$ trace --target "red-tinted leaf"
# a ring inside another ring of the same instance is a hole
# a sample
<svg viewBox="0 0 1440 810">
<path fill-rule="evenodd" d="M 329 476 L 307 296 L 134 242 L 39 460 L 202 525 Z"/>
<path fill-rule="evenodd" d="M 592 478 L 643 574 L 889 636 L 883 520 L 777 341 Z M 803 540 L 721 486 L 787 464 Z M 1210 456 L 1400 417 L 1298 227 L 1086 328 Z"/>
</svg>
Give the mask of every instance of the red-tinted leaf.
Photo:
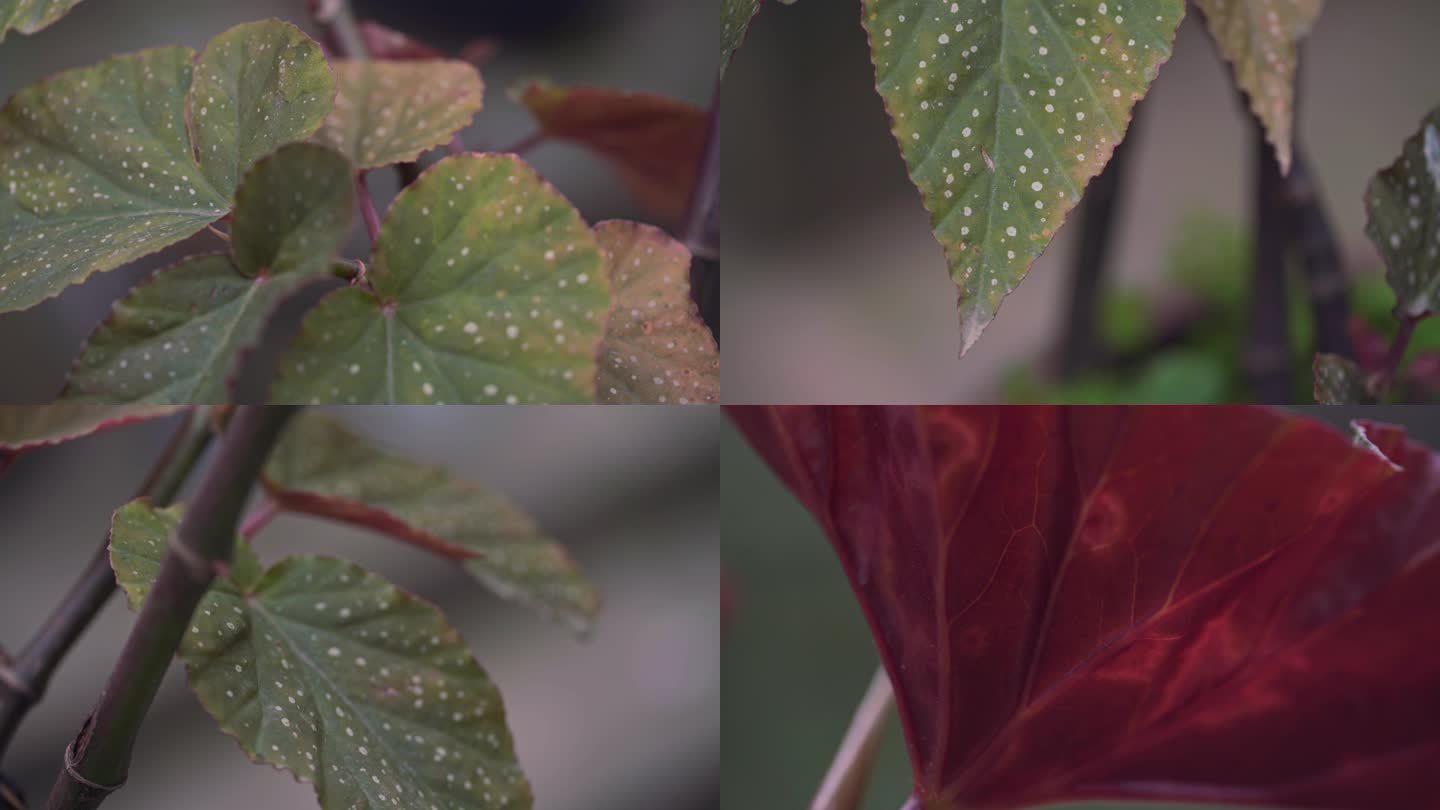
<svg viewBox="0 0 1440 810">
<path fill-rule="evenodd" d="M 1147 798 L 1303 807 L 1382 808 L 1440 807 L 1440 459 L 1393 428 L 1370 427 L 1370 441 L 1404 470 L 1313 420 L 1252 407 L 1142 408 L 737 408 L 731 416 L 828 532 L 863 605 L 896 691 L 915 772 L 915 793 L 926 810 L 1003 807 L 1080 798 Z"/>
<path fill-rule="evenodd" d="M 387 26 L 371 21 L 364 21 L 358 24 L 365 44 L 372 58 L 382 60 L 440 60 L 448 58 L 448 54 L 443 51 Z"/>
<path fill-rule="evenodd" d="M 4 470 L 21 452 L 41 446 L 57 444 L 84 437 L 104 429 L 169 415 L 181 409 L 181 406 L 163 405 L 104 405 L 67 403 L 42 406 L 0 406 L 0 471 Z"/>
<path fill-rule="evenodd" d="M 667 222 L 678 222 L 684 215 L 694 185 L 705 142 L 707 123 L 707 113 L 694 105 L 654 94 L 587 86 L 562 87 L 532 82 L 518 93 L 519 101 L 529 108 L 548 137 L 572 141 L 603 155 L 617 168 L 626 186 L 642 205 Z"/>
</svg>

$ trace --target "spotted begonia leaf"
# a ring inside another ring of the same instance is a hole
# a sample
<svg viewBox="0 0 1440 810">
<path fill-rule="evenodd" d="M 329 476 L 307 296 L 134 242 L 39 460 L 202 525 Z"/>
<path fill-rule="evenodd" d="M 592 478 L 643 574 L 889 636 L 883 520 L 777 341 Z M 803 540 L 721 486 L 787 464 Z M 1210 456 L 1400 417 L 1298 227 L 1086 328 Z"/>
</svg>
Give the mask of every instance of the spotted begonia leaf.
<svg viewBox="0 0 1440 810">
<path fill-rule="evenodd" d="M 319 46 L 286 22 L 269 21 L 242 25 L 216 37 L 197 62 L 189 48 L 162 48 L 116 57 L 92 67 L 65 72 L 18 92 L 0 112 L 0 312 L 28 308 L 97 272 L 111 269 L 188 237 L 228 213 L 237 175 L 256 159 L 284 143 L 309 137 L 329 111 L 334 83 Z"/>
<path fill-rule="evenodd" d="M 601 155 L 615 166 L 628 190 L 642 205 L 662 219 L 678 222 L 685 214 L 696 181 L 707 135 L 708 113 L 694 105 L 657 94 L 588 86 L 561 87 L 544 83 L 530 83 L 518 95 L 519 100 L 533 113 L 546 137 L 574 142 Z"/>
<path fill-rule="evenodd" d="M 534 608 L 548 616 L 562 619 L 579 632 L 585 632 L 599 607 L 599 597 L 566 550 L 504 496 L 460 478 L 441 467 L 420 463 L 379 448 L 322 413 L 304 413 L 291 423 L 271 457 L 262 480 L 273 499 L 285 509 L 338 520 L 373 529 L 455 561 L 500 596 Z"/>
<path fill-rule="evenodd" d="M 971 348 L 1006 296 L 1022 279 L 1124 136 L 1133 108 L 1168 57 L 1184 7 L 1184 0 L 1156 0 L 1151 3 L 1026 0 L 938 3 L 931 0 L 864 0 L 864 14 L 879 86 L 913 182 L 918 186 L 959 291 L 962 352 Z"/>
<path fill-rule="evenodd" d="M 302 331 L 286 355 L 272 398 L 278 402 L 430 403 L 571 402 L 593 399 L 597 350 L 609 304 L 609 291 L 599 247 L 577 211 L 530 167 L 514 156 L 465 154 L 442 159 L 395 199 L 383 224 L 368 277 L 371 289 L 353 287 L 333 292 L 306 316 Z"/>
<path fill-rule="evenodd" d="M 452 60 L 424 61 L 337 61 L 332 64 L 339 90 L 333 108 L 316 138 L 346 153 L 359 168 L 371 168 L 415 159 L 424 151 L 448 142 L 453 134 L 467 126 L 481 107 L 483 87 L 478 71 L 468 63 Z"/>
<path fill-rule="evenodd" d="M 207 710 L 253 760 L 281 767 L 314 786 L 325 810 L 432 808 L 439 810 L 524 810 L 532 805 L 531 789 L 516 760 L 500 693 L 438 610 L 371 573 L 344 561 L 308 556 L 288 558 L 264 571 L 251 550 L 241 541 L 227 576 L 216 581 L 198 606 L 179 650 L 193 689 Z M 140 501 L 120 508 L 113 520 L 111 558 L 119 583 L 137 610 L 152 587 L 181 513 L 179 506 L 160 511 Z"/>
<path fill-rule="evenodd" d="M 1385 261 L 1387 281 L 1397 297 L 1396 316 L 1403 318 L 1423 317 L 1435 311 L 1437 290 L 1440 286 L 1440 108 L 1426 116 L 1418 133 L 1406 141 L 1401 155 L 1390 167 L 1379 172 L 1371 181 L 1366 196 L 1368 216 L 1367 233 Z"/>
<path fill-rule="evenodd" d="M 0 406 L 0 470 L 4 469 L 20 453 L 34 448 L 62 443 L 81 438 L 105 429 L 170 415 L 181 409 L 175 406 L 135 405 L 106 405 L 58 403 L 44 406 Z"/>
<path fill-rule="evenodd" d="M 13 29 L 25 34 L 33 34 L 56 22 L 81 2 L 81 0 L 0 0 L 0 41 L 3 41 L 7 31 Z"/>
<path fill-rule="evenodd" d="M 1288 172 L 1292 157 L 1294 102 L 1299 43 L 1309 32 L 1322 9 L 1323 0 L 1196 0 L 1223 57 L 1233 66 L 1237 83 L 1249 98 L 1251 109 L 1264 126 L 1268 141 L 1273 145 L 1282 172 Z"/>
<path fill-rule="evenodd" d="M 734 51 L 739 48 L 742 43 L 751 20 L 758 11 L 763 0 L 721 0 L 721 72 L 722 76 Z"/>
<path fill-rule="evenodd" d="M 93 333 L 71 373 L 64 398 L 116 402 L 177 402 L 216 403 L 228 401 L 230 384 L 244 357 L 258 342 L 276 307 L 300 290 L 329 279 L 328 264 L 349 233 L 356 202 L 351 168 L 343 156 L 328 148 L 309 144 L 290 144 L 256 163 L 237 190 L 230 254 L 197 257 L 160 271 L 117 303 L 110 317 Z"/>
<path fill-rule="evenodd" d="M 1374 403 L 1374 399 L 1367 390 L 1365 383 L 1365 376 L 1355 362 L 1339 355 L 1322 353 L 1316 355 L 1313 362 L 1314 396 L 1316 402 L 1325 405 Z"/>
<path fill-rule="evenodd" d="M 691 255 L 683 245 L 653 226 L 624 221 L 608 221 L 595 226 L 596 237 L 605 256 L 614 302 L 602 345 L 597 385 L 598 400 L 610 404 L 639 403 L 714 403 L 720 401 L 719 349 L 690 295 L 689 274 Z"/>
</svg>

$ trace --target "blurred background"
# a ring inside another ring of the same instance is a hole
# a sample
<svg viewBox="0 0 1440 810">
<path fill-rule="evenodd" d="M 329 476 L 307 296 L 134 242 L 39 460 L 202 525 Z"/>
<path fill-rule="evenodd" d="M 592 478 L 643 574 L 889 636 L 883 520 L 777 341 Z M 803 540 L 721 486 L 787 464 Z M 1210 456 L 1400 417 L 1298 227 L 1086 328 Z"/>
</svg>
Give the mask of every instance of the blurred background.
<svg viewBox="0 0 1440 810">
<path fill-rule="evenodd" d="M 1193 11 L 1182 25 L 1174 51 L 1142 106 L 1106 272 L 1116 288 L 1103 309 L 1107 343 L 1120 352 L 1158 338 L 1177 316 L 1199 309 L 1208 313 L 1203 328 L 1153 362 L 1061 392 L 1039 380 L 1061 334 L 1075 227 L 1065 226 L 969 354 L 960 361 L 955 288 L 917 192 L 909 182 L 877 93 L 856 2 L 767 2 L 725 74 L 724 106 L 726 309 L 722 319 L 730 334 L 723 384 L 729 402 L 964 402 L 1031 399 L 1201 401 L 1248 398 L 1235 384 L 1235 357 L 1243 328 L 1253 148 L 1231 76 Z M 1374 272 L 1379 261 L 1364 234 L 1363 190 L 1371 175 L 1393 161 L 1424 115 L 1440 103 L 1440 50 L 1432 46 L 1440 9 L 1433 0 L 1329 0 L 1304 50 L 1298 134 L 1308 152 L 1350 272 Z M 1388 321 L 1388 289 L 1373 278 L 1352 291 L 1352 310 L 1382 330 Z M 1300 352 L 1295 401 L 1309 401 L 1309 352 Z M 1296 346 L 1308 341 L 1303 311 L 1296 316 Z M 1416 338 L 1432 348 L 1440 342 L 1437 331 Z"/>
<path fill-rule="evenodd" d="M 724 587 L 727 601 L 722 647 L 722 670 L 724 807 L 728 810 L 790 810 L 807 806 L 830 763 L 879 660 L 864 619 L 837 559 L 819 526 L 782 485 L 728 422 L 721 441 Z M 864 810 L 898 810 L 910 793 L 911 776 L 898 721 L 893 708 Z M 1440 448 L 1440 412 L 1425 406 L 1311 407 L 1299 409 L 1345 429 L 1350 419 L 1364 417 L 1405 425 L 1413 437 Z M 1080 803 L 1053 807 L 1091 810 L 1183 806 L 1179 805 Z"/>
<path fill-rule="evenodd" d="M 661 0 L 351 0 L 359 18 L 376 20 L 453 53 L 476 38 L 493 38 L 499 47 L 494 59 L 480 69 L 485 85 L 484 107 L 463 137 L 469 149 L 510 147 L 536 129 L 528 113 L 506 95 L 511 87 L 532 78 L 654 92 L 708 107 L 714 89 L 718 60 L 718 11 L 712 2 Z M 54 72 L 94 64 L 110 55 L 163 45 L 184 44 L 200 50 L 210 38 L 236 24 L 275 16 L 295 23 L 315 36 L 305 0 L 246 0 L 242 2 L 195 2 L 191 0 L 87 0 L 53 26 L 33 36 L 11 35 L 0 47 L 0 100 Z M 33 309 L 0 317 L 0 345 L 27 347 L 0 358 L 0 403 L 48 402 L 56 395 L 81 344 L 116 301 L 145 276 L 184 257 L 224 249 L 218 238 L 203 234 L 119 270 L 100 274 Z M 630 200 L 608 165 L 568 144 L 544 144 L 525 155 L 592 222 L 610 218 L 651 219 Z M 283 326 L 249 366 L 263 371 L 287 342 L 305 302 L 301 299 L 281 313 Z M 371 181 L 382 213 L 396 187 L 395 172 L 376 172 Z M 263 397 L 265 374 L 251 372 L 242 382 L 240 399 Z M 357 219 L 351 256 L 367 245 Z"/>
<path fill-rule="evenodd" d="M 604 605 L 592 637 L 584 641 L 522 608 L 498 600 L 457 567 L 405 544 L 313 518 L 282 516 L 259 536 L 255 549 L 268 562 L 291 553 L 314 552 L 351 559 L 441 606 L 502 691 L 520 759 L 543 810 L 718 810 L 720 792 L 719 525 L 719 409 L 650 407 L 493 408 L 357 406 L 330 411 L 391 448 L 450 468 L 511 497 L 570 548 L 603 595 Z M 111 512 L 127 500 L 172 430 L 173 421 L 132 426 L 23 455 L 0 480 L 0 644 L 18 648 L 58 600 L 106 535 Z M 129 784 L 105 804 L 115 810 L 306 810 L 316 807 L 312 788 L 273 768 L 250 765 L 233 740 L 223 735 L 188 690 L 179 665 L 172 668 L 138 742 Z M 134 619 L 116 597 L 62 666 L 45 700 L 30 714 L 2 767 L 34 803 L 43 803 L 67 744 L 94 703 Z"/>
</svg>

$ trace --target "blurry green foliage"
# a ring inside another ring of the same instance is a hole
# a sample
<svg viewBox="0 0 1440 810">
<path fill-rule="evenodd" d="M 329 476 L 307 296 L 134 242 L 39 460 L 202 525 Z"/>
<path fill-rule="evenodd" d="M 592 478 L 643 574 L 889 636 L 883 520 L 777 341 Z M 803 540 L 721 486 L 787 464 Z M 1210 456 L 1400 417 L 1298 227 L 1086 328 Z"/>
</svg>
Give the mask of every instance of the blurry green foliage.
<svg viewBox="0 0 1440 810">
<path fill-rule="evenodd" d="M 1104 351 L 1114 361 L 1066 383 L 1050 379 L 1032 365 L 1011 369 L 1004 378 L 1003 394 L 1007 402 L 1047 402 L 1071 404 L 1113 402 L 1148 403 L 1213 403 L 1254 401 L 1247 390 L 1242 360 L 1247 324 L 1252 252 L 1250 235 L 1244 225 L 1218 215 L 1203 213 L 1190 216 L 1182 223 L 1169 253 L 1167 273 L 1190 306 L 1183 330 L 1162 321 L 1152 295 L 1133 286 L 1108 289 L 1101 300 L 1099 336 Z M 1288 320 L 1295 361 L 1296 402 L 1312 402 L 1312 364 L 1315 328 L 1302 280 L 1292 276 Z M 1377 334 L 1389 339 L 1396 330 L 1394 295 L 1380 272 L 1355 276 L 1350 291 L 1352 315 Z M 1419 323 L 1406 357 L 1406 364 L 1419 353 L 1440 349 L 1440 322 L 1432 319 Z"/>
</svg>

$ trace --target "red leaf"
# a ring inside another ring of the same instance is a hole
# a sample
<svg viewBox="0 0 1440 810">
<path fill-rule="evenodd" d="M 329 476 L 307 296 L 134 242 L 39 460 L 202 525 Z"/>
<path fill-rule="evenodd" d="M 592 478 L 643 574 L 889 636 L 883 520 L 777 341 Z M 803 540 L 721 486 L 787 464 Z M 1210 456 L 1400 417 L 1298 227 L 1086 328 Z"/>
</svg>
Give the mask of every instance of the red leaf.
<svg viewBox="0 0 1440 810">
<path fill-rule="evenodd" d="M 380 60 L 440 60 L 448 58 L 448 54 L 437 48 L 414 38 L 404 33 L 372 21 L 361 21 L 359 25 L 360 32 L 371 57 Z"/>
<path fill-rule="evenodd" d="M 519 92 L 519 101 L 533 113 L 547 137 L 569 140 L 593 150 L 610 160 L 637 201 L 666 222 L 678 222 L 683 218 L 696 178 L 705 142 L 708 118 L 704 110 L 687 103 L 653 94 L 587 86 L 561 87 L 533 82 Z"/>
<path fill-rule="evenodd" d="M 1261 408 L 731 408 L 731 417 L 828 532 L 869 620 L 897 695 L 921 805 L 929 810 L 1013 806 L 1069 799 L 1153 799 L 1336 808 L 1440 807 L 1440 461 L 1397 429 L 1369 426 L 1369 438 L 1404 471 L 1318 422 Z"/>
</svg>

